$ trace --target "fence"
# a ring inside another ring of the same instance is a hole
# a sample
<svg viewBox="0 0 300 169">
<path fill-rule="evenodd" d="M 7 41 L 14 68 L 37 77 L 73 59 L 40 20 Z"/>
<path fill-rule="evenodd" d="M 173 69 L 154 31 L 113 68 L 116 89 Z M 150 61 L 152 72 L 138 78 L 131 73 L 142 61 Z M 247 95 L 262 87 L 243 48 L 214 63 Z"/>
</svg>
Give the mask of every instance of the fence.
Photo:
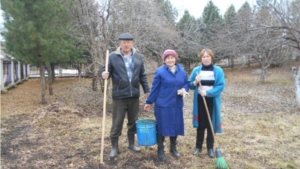
<svg viewBox="0 0 300 169">
<path fill-rule="evenodd" d="M 59 66 L 55 66 L 55 77 L 68 77 L 77 76 L 79 75 L 78 70 L 79 69 L 71 68 L 62 68 Z M 30 66 L 30 72 L 29 77 L 32 78 L 40 77 L 40 71 L 38 67 L 34 66 Z M 46 71 L 45 70 L 45 74 L 46 78 L 48 76 L 48 72 Z"/>
<path fill-rule="evenodd" d="M 26 80 L 30 78 L 39 78 L 40 76 L 39 68 L 35 66 L 25 65 L 19 62 L 12 60 L 8 60 L 4 58 L 0 58 L 0 84 L 1 92 L 7 92 L 8 89 L 15 87 L 19 84 Z M 58 77 L 67 77 L 78 76 L 78 70 L 73 68 L 65 69 L 56 66 L 55 71 L 55 76 Z M 47 71 L 45 71 L 45 76 L 47 77 L 48 75 Z"/>
</svg>

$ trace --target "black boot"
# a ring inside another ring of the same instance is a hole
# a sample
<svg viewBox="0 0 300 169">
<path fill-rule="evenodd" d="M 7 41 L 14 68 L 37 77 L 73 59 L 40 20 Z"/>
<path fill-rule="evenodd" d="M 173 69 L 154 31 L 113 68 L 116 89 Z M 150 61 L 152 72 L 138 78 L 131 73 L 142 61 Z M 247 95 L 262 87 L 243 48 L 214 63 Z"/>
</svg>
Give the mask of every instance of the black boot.
<svg viewBox="0 0 300 169">
<path fill-rule="evenodd" d="M 170 147 L 170 152 L 176 157 L 180 157 L 180 153 L 178 152 L 176 148 L 177 140 L 177 136 L 173 137 L 170 137 L 170 144 L 171 142 Z"/>
<path fill-rule="evenodd" d="M 203 128 L 197 128 L 196 144 L 196 148 L 194 152 L 193 151 L 193 155 L 197 155 L 198 154 L 202 151 L 202 147 L 204 140 L 204 135 L 205 133 Z"/>
<path fill-rule="evenodd" d="M 110 156 L 110 160 L 112 160 L 116 157 L 119 152 L 118 143 L 118 137 L 111 137 L 112 150 L 111 151 Z"/>
<path fill-rule="evenodd" d="M 134 138 L 134 134 L 128 134 L 128 141 L 129 145 L 128 148 L 136 152 L 140 152 L 142 150 L 140 148 L 134 145 L 134 141 L 135 143 Z"/>
<path fill-rule="evenodd" d="M 208 156 L 212 158 L 214 158 L 214 153 L 213 148 L 208 148 Z"/>
<path fill-rule="evenodd" d="M 167 160 L 164 152 L 164 136 L 160 134 L 158 134 L 157 136 L 158 144 L 157 142 L 158 148 L 158 156 L 161 161 L 165 161 Z"/>
<path fill-rule="evenodd" d="M 207 130 L 207 137 L 206 141 L 208 156 L 212 158 L 214 158 L 215 154 L 214 156 L 214 149 L 213 151 L 214 147 L 214 137 L 210 128 L 210 126 Z"/>
<path fill-rule="evenodd" d="M 202 150 L 202 148 L 196 148 L 194 152 L 193 151 L 193 155 L 195 155 L 199 154 Z"/>
</svg>

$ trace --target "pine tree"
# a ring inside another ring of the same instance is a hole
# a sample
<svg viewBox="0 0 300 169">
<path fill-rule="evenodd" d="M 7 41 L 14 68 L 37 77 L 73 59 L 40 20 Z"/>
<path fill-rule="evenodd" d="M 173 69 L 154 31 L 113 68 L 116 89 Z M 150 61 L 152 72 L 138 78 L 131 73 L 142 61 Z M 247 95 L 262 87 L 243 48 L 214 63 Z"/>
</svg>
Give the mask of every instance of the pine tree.
<svg viewBox="0 0 300 169">
<path fill-rule="evenodd" d="M 227 10 L 224 15 L 224 19 L 226 24 L 231 25 L 234 23 L 236 15 L 236 13 L 235 9 L 233 5 L 230 5 L 228 9 Z"/>
<path fill-rule="evenodd" d="M 222 22 L 222 18 L 220 14 L 219 15 L 219 10 L 217 6 L 216 7 L 212 1 L 209 1 L 207 5 L 205 7 L 202 14 L 202 18 L 204 23 L 207 24 L 214 23 L 218 23 Z"/>
<path fill-rule="evenodd" d="M 70 61 L 70 56 L 74 50 L 76 42 L 75 39 L 69 37 L 68 30 L 70 26 L 68 22 L 66 13 L 68 12 L 66 1 L 60 0 L 13 0 L 15 1 L 7 0 L 2 0 L 2 9 L 4 12 L 4 18 L 5 22 L 4 25 L 5 29 L 2 33 L 5 40 L 6 52 L 10 53 L 17 60 L 27 64 L 38 65 L 40 69 L 40 75 L 42 87 L 41 92 L 42 99 L 41 103 L 45 105 L 46 101 L 45 95 L 46 93 L 45 66 L 46 64 Z"/>
<path fill-rule="evenodd" d="M 215 35 L 216 36 L 221 24 L 223 23 L 223 19 L 221 15 L 219 14 L 219 10 L 217 6 L 216 7 L 212 1 L 209 1 L 207 5 L 205 7 L 203 11 L 202 16 L 199 20 L 200 22 L 200 32 L 202 35 L 202 40 L 204 44 L 207 44 L 207 42 L 212 42 L 212 38 L 213 40 Z"/>
</svg>

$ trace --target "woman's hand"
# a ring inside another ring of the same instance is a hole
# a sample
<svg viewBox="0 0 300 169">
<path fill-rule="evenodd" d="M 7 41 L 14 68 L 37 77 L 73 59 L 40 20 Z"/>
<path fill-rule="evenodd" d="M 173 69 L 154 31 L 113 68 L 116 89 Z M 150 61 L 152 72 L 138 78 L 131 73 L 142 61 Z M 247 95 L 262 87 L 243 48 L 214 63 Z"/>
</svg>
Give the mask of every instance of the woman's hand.
<svg viewBox="0 0 300 169">
<path fill-rule="evenodd" d="M 148 112 L 150 110 L 151 106 L 150 104 L 145 104 L 144 109 L 144 110 Z"/>
<path fill-rule="evenodd" d="M 195 80 L 197 85 L 199 83 L 201 82 L 201 78 L 200 74 L 198 75 L 197 75 Z"/>
<path fill-rule="evenodd" d="M 206 96 L 206 90 L 200 90 L 201 97 L 202 96 Z"/>
<path fill-rule="evenodd" d="M 183 89 L 178 90 L 178 95 L 180 95 L 184 97 L 190 94 L 186 92 L 185 88 L 181 88 Z"/>
<path fill-rule="evenodd" d="M 176 94 L 183 96 L 184 95 L 186 91 L 185 92 L 185 88 L 183 88 L 177 91 L 179 92 Z"/>
</svg>

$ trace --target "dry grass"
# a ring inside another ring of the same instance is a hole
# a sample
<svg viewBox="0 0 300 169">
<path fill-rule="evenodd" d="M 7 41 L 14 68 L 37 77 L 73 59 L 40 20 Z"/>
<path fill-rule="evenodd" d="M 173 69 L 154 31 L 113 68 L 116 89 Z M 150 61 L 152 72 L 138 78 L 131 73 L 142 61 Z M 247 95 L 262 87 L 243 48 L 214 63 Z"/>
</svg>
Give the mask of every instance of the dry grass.
<svg viewBox="0 0 300 169">
<path fill-rule="evenodd" d="M 1 95 L 1 163 L 3 169 L 10 168 L 124 168 L 128 169 L 139 168 L 157 169 L 164 168 L 194 169 L 198 168 L 209 169 L 215 168 L 215 159 L 210 159 L 204 151 L 197 156 L 192 155 L 195 145 L 195 130 L 192 126 L 191 112 L 192 104 L 192 97 L 187 97 L 185 101 L 185 127 L 186 135 L 178 138 L 178 151 L 183 155 L 179 158 L 173 157 L 169 151 L 169 139 L 166 140 L 166 153 L 168 161 L 163 163 L 158 160 L 156 146 L 142 147 L 142 153 L 135 153 L 127 149 L 126 126 L 126 119 L 124 123 L 123 134 L 120 138 L 120 148 L 121 152 L 114 161 L 109 161 L 110 146 L 109 133 L 111 122 L 111 104 L 108 103 L 105 127 L 104 158 L 104 164 L 99 164 L 100 158 L 102 115 L 102 95 L 101 91 L 93 92 L 90 86 L 91 79 L 66 78 L 68 79 L 57 79 L 54 88 L 54 96 L 47 96 L 48 105 L 40 105 L 40 83 L 38 79 L 32 79 L 5 94 Z M 231 168 L 236 169 L 261 169 L 280 168 L 285 169 L 300 168 L 299 158 L 300 154 L 300 119 L 295 98 L 293 78 L 289 66 L 281 68 L 271 68 L 264 84 L 259 83 L 259 75 L 255 74 L 255 67 L 237 69 L 233 71 L 225 70 L 226 74 L 227 86 L 223 96 L 223 120 L 224 134 L 216 136 L 216 140 Z M 153 113 L 142 113 L 140 118 L 154 118 Z M 141 108 L 143 105 L 143 99 L 141 99 Z M 153 79 L 150 75 L 149 81 Z"/>
</svg>

